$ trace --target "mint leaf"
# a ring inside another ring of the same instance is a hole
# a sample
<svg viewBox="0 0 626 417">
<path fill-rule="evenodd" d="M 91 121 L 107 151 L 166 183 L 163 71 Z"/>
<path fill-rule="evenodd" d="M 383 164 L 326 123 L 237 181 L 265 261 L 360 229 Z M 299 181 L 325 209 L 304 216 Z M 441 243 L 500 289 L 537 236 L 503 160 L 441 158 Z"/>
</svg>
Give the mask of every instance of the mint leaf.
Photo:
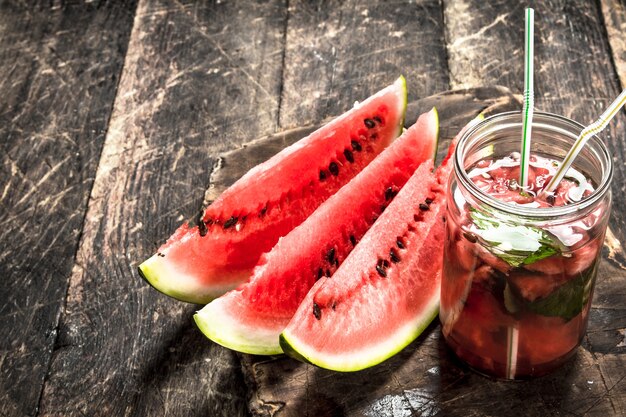
<svg viewBox="0 0 626 417">
<path fill-rule="evenodd" d="M 516 267 L 533 263 L 543 259 L 560 253 L 559 246 L 547 232 L 538 228 L 516 224 L 510 224 L 505 221 L 491 217 L 475 209 L 469 209 L 473 222 L 472 232 L 487 244 L 486 249 L 512 266 Z"/>
<path fill-rule="evenodd" d="M 531 264 L 537 261 L 551 256 L 560 253 L 560 251 L 552 246 L 544 244 L 535 252 L 525 258 L 523 262 L 526 265 Z"/>
<path fill-rule="evenodd" d="M 592 279 L 596 273 L 598 262 L 596 261 L 593 265 L 586 270 L 580 273 L 577 277 L 572 279 L 559 287 L 546 297 L 525 304 L 529 310 L 536 314 L 553 317 L 561 317 L 567 321 L 569 321 L 580 313 L 589 300 L 591 292 Z"/>
</svg>

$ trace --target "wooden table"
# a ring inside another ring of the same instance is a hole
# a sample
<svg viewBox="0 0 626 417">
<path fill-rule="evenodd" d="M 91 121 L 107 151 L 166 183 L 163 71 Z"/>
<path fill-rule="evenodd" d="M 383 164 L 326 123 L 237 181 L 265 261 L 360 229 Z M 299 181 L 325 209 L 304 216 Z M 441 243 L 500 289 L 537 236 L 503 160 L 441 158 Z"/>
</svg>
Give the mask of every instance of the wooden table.
<svg viewBox="0 0 626 417">
<path fill-rule="evenodd" d="M 523 86 L 523 9 L 526 2 L 461 0 L 396 2 L 217 1 L 208 5 L 189 0 L 71 2 L 0 1 L 0 366 L 0 416 L 122 416 L 350 415 L 533 415 L 626 415 L 626 259 L 621 243 L 625 240 L 626 118 L 622 112 L 603 136 L 616 162 L 613 189 L 615 203 L 587 336 L 575 359 L 551 377 L 525 383 L 501 383 L 478 376 L 449 360 L 436 325 L 389 363 L 360 374 L 325 373 L 288 359 L 241 356 L 205 340 L 190 319 L 197 306 L 181 303 L 157 293 L 137 277 L 136 268 L 184 220 L 197 212 L 221 155 L 263 136 L 335 116 L 404 73 L 408 81 L 410 101 L 447 90 L 478 86 L 502 85 L 519 94 Z M 588 123 L 626 86 L 626 2 L 622 0 L 575 1 L 553 0 L 536 3 L 536 107 Z M 448 364 L 434 369 L 423 365 L 430 360 Z"/>
</svg>

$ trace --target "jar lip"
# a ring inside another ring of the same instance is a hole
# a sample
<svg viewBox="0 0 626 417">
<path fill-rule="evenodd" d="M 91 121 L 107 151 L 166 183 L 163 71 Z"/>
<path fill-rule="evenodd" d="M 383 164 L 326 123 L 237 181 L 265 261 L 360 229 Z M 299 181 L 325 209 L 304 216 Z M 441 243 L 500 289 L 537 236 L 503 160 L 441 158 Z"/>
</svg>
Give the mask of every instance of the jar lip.
<svg viewBox="0 0 626 417">
<path fill-rule="evenodd" d="M 606 193 L 609 188 L 613 172 L 613 165 L 612 160 L 604 143 L 595 135 L 589 139 L 588 145 L 592 143 L 599 147 L 602 156 L 606 160 L 607 168 L 603 173 L 601 182 L 591 195 L 577 202 L 563 206 L 544 208 L 522 206 L 506 203 L 487 194 L 477 187 L 467 174 L 463 162 L 466 146 L 476 131 L 488 123 L 493 123 L 499 120 L 521 115 L 522 111 L 511 111 L 496 114 L 488 117 L 467 129 L 459 140 L 454 153 L 454 167 L 457 178 L 470 193 L 482 203 L 501 212 L 518 216 L 538 218 L 548 218 L 564 216 L 579 212 L 597 203 Z M 571 125 L 582 131 L 583 125 L 573 120 L 557 114 L 546 112 L 534 111 L 535 118 L 545 118 L 548 123 L 550 120 L 563 122 Z"/>
</svg>

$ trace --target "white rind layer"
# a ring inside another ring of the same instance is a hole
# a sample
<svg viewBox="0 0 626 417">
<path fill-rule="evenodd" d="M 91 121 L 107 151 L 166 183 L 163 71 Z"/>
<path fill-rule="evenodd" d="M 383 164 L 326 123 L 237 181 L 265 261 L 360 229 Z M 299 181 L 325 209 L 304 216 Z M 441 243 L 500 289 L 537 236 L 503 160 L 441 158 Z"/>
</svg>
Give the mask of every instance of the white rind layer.
<svg viewBox="0 0 626 417">
<path fill-rule="evenodd" d="M 188 275 L 176 269 L 174 263 L 162 261 L 163 258 L 157 255 L 154 255 L 139 266 L 139 271 L 142 276 L 148 283 L 159 291 L 167 295 L 182 301 L 198 304 L 206 304 L 207 300 L 212 300 L 235 288 L 236 284 L 219 286 L 214 284 L 210 286 L 205 285 L 194 276 Z M 228 282 L 244 281 L 248 277 L 248 273 L 233 273 L 233 279 Z"/>
<path fill-rule="evenodd" d="M 268 327 L 266 322 L 263 326 L 246 325 L 244 320 L 239 317 L 232 315 L 229 309 L 229 305 L 224 296 L 213 301 L 195 314 L 194 319 L 203 334 L 215 342 L 225 347 L 249 354 L 266 355 L 281 354 L 283 352 L 279 344 L 278 335 L 283 328 Z"/>
</svg>

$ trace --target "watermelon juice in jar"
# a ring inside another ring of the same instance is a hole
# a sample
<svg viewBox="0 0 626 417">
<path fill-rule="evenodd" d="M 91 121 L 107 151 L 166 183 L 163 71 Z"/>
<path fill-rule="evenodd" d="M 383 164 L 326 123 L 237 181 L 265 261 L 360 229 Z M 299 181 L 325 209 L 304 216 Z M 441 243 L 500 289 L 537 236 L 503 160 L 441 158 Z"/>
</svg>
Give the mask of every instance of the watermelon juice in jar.
<svg viewBox="0 0 626 417">
<path fill-rule="evenodd" d="M 584 335 L 611 204 L 610 182 L 612 173 L 611 158 L 600 140 L 594 136 L 581 152 L 557 189 L 548 195 L 538 193 L 549 181 L 584 126 L 554 114 L 534 113 L 528 186 L 521 188 L 518 182 L 520 168 L 519 153 L 522 124 L 521 112 L 498 114 L 485 120 L 467 131 L 459 141 L 455 155 L 455 173 L 451 176 L 448 199 L 447 229 L 442 280 L 440 316 L 444 338 L 457 356 L 479 372 L 498 378 L 519 379 L 543 375 L 555 369 L 574 354 Z"/>
</svg>

